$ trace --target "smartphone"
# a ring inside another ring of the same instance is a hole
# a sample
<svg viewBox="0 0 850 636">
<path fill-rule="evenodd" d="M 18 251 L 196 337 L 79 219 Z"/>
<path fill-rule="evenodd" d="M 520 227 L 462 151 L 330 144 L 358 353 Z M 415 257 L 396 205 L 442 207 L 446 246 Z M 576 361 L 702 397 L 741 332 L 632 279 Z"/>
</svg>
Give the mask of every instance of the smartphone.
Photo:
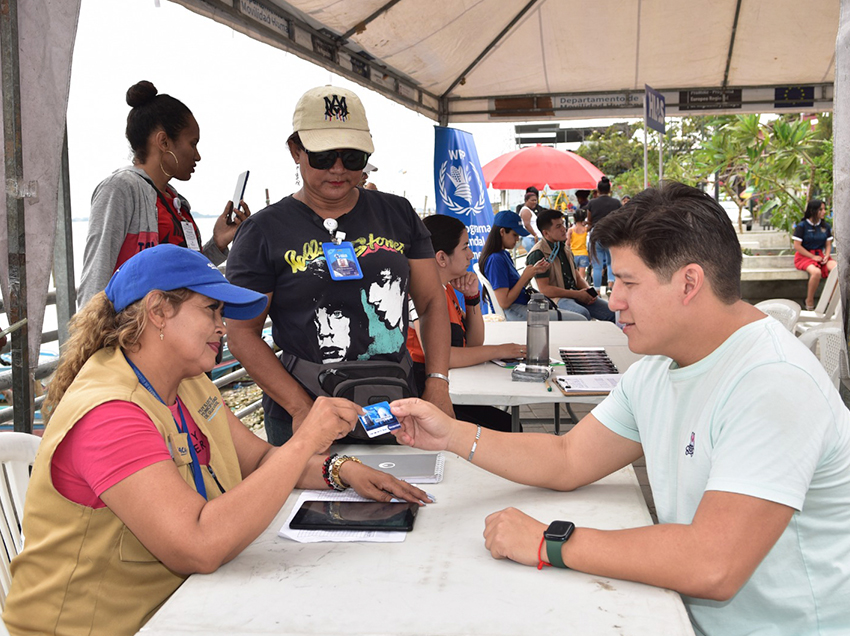
<svg viewBox="0 0 850 636">
<path fill-rule="evenodd" d="M 245 171 L 238 176 L 233 197 L 231 200 L 233 204 L 234 209 L 238 208 L 240 201 L 243 199 L 250 171 Z M 233 212 L 231 212 L 227 219 L 227 223 L 233 225 L 233 217 L 232 219 Z"/>
<path fill-rule="evenodd" d="M 372 501 L 363 502 L 339 501 L 305 501 L 290 522 L 291 529 L 318 530 L 360 530 L 411 531 L 419 508 L 419 504 L 406 502 L 391 503 Z"/>
<path fill-rule="evenodd" d="M 584 290 L 591 296 L 594 297 L 598 296 L 598 292 L 597 291 L 594 287 L 589 287 Z"/>
</svg>

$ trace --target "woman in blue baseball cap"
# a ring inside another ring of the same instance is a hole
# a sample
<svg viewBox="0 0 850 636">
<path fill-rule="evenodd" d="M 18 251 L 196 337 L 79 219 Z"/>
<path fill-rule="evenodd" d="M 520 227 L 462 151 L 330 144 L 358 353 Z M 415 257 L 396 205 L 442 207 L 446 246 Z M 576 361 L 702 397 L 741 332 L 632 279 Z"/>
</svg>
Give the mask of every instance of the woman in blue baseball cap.
<svg viewBox="0 0 850 636">
<path fill-rule="evenodd" d="M 257 438 L 235 417 L 204 373 L 212 368 L 225 328 L 223 318 L 250 319 L 266 309 L 266 296 L 231 284 L 203 255 L 174 245 L 158 245 L 130 258 L 113 276 L 104 292 L 100 292 L 76 315 L 44 407 L 49 420 L 32 473 L 23 522 L 26 546 L 12 565 L 12 584 L 2 617 L 11 633 L 134 634 L 190 573 L 213 571 L 236 556 L 272 522 L 294 487 L 344 489 L 350 486 L 363 496 L 387 502 L 392 496 L 414 502 L 428 501 L 425 492 L 345 456 L 317 454 L 352 430 L 362 409 L 344 399 L 319 398 L 290 442 L 277 448 Z"/>
<path fill-rule="evenodd" d="M 521 275 L 517 270 L 509 253 L 516 245 L 520 238 L 529 235 L 519 215 L 509 210 L 503 210 L 496 214 L 488 236 L 479 258 L 480 268 L 493 288 L 497 297 L 495 301 L 504 309 L 506 319 L 510 321 L 522 321 L 526 319 L 529 296 L 525 289 L 529 284 L 532 278 L 547 271 L 550 265 L 548 261 L 544 259 L 531 266 L 525 267 Z M 557 312 L 550 310 L 550 319 L 558 320 Z"/>
</svg>

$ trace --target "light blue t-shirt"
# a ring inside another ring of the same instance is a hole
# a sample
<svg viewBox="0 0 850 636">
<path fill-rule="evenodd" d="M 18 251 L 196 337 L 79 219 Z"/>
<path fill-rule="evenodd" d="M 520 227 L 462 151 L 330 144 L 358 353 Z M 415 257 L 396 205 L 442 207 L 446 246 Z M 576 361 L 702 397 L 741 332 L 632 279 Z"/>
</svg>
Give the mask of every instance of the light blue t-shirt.
<svg viewBox="0 0 850 636">
<path fill-rule="evenodd" d="M 739 493 L 787 505 L 797 511 L 774 547 L 734 598 L 726 602 L 683 597 L 697 632 L 710 636 L 745 634 L 801 636 L 850 633 L 850 414 L 815 356 L 772 317 L 743 326 L 707 357 L 681 369 L 668 357 L 648 356 L 631 367 L 610 396 L 593 410 L 593 415 L 615 433 L 642 444 L 659 523 L 690 524 L 706 490 Z"/>
</svg>

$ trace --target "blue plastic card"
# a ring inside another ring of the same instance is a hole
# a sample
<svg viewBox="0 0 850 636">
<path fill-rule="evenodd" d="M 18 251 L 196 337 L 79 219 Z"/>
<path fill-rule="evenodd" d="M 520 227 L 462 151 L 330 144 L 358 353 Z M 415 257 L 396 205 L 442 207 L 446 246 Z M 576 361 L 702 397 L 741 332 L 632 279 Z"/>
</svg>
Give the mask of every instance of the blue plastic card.
<svg viewBox="0 0 850 636">
<path fill-rule="evenodd" d="M 352 244 L 346 240 L 337 244 L 330 242 L 326 242 L 322 244 L 323 251 L 328 265 L 328 270 L 333 281 L 350 280 L 362 279 L 363 275 Z"/>
<path fill-rule="evenodd" d="M 364 406 L 365 415 L 359 416 L 359 419 L 365 431 L 370 438 L 387 433 L 388 432 L 400 428 L 400 424 L 396 418 L 391 414 L 389 403 L 385 401 L 374 404 Z"/>
</svg>

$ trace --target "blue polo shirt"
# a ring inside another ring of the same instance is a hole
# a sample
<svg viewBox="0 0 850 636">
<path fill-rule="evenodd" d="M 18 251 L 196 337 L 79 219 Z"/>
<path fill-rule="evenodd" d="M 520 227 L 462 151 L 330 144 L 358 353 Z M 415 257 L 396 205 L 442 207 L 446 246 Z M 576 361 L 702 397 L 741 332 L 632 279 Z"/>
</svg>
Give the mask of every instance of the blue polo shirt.
<svg viewBox="0 0 850 636">
<path fill-rule="evenodd" d="M 511 289 L 519 281 L 520 277 L 507 250 L 501 250 L 490 255 L 485 262 L 484 269 L 484 275 L 491 284 L 494 290 L 501 288 Z M 513 304 L 527 305 L 529 301 L 529 296 L 523 289 Z"/>
<path fill-rule="evenodd" d="M 808 219 L 804 219 L 796 225 L 793 235 L 793 240 L 802 242 L 802 247 L 808 251 L 818 250 L 823 251 L 828 241 L 832 240 L 831 227 L 827 222 L 821 221 L 816 225 L 812 224 Z"/>
</svg>

